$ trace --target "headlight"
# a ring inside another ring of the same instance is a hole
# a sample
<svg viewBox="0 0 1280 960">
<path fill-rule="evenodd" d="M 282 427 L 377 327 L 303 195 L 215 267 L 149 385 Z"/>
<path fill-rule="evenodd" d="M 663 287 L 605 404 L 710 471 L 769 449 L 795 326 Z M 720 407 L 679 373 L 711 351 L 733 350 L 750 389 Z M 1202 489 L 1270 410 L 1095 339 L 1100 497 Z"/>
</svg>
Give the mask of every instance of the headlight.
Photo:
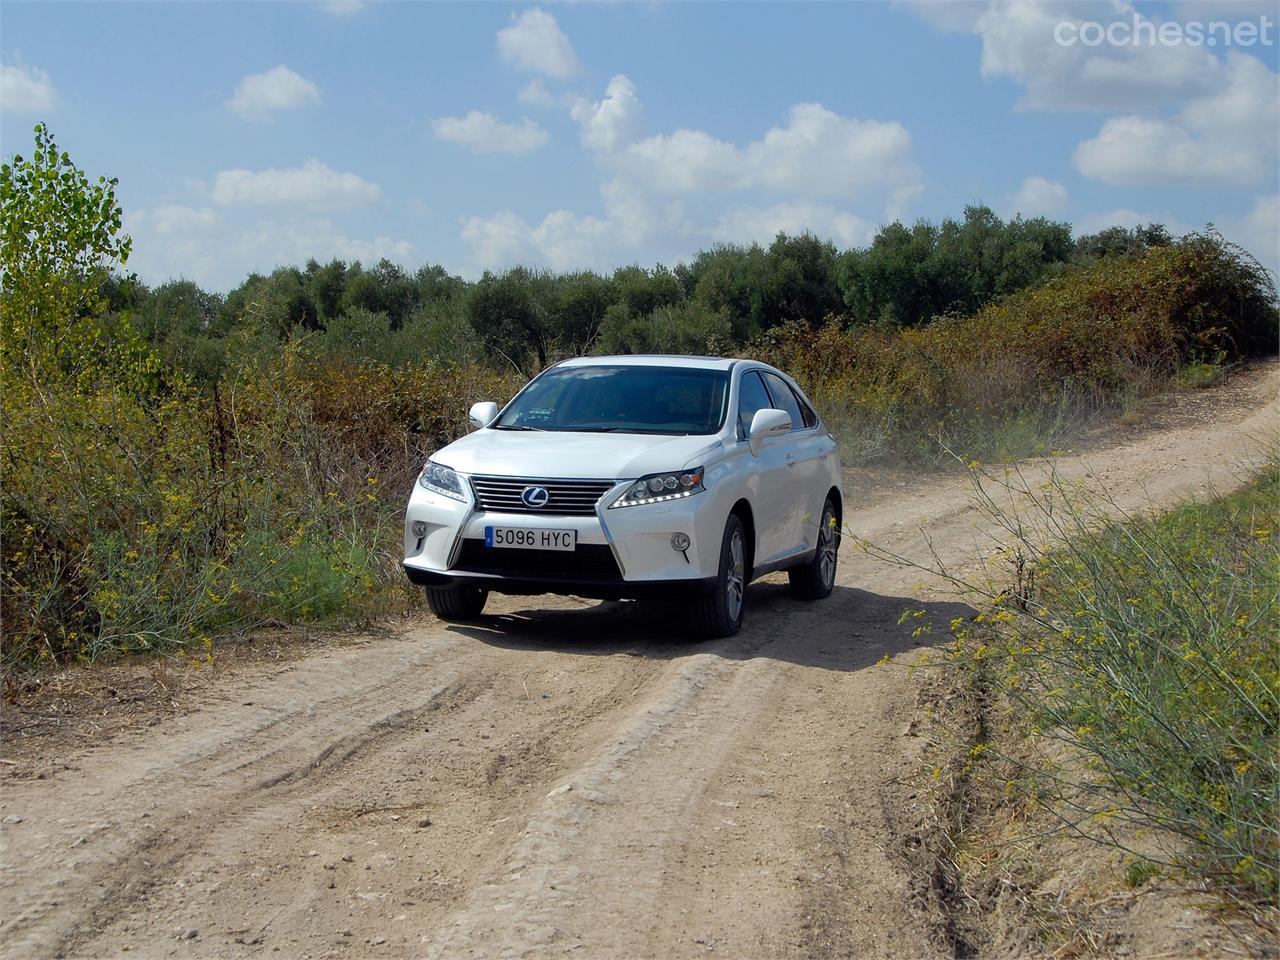
<svg viewBox="0 0 1280 960">
<path fill-rule="evenodd" d="M 424 466 L 417 481 L 423 488 L 460 501 L 465 501 L 467 497 L 462 488 L 459 477 L 453 469 L 428 459 Z"/>
<path fill-rule="evenodd" d="M 637 480 L 619 497 L 610 505 L 611 509 L 673 500 L 689 497 L 706 489 L 703 483 L 704 472 L 702 467 L 677 472 L 648 475 Z"/>
</svg>

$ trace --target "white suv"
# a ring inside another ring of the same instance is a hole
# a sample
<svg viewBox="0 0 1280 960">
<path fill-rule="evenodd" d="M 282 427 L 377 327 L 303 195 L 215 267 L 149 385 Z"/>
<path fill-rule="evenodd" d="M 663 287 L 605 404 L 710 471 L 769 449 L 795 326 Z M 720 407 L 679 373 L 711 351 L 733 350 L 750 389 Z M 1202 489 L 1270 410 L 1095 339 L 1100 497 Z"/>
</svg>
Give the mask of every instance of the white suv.
<svg viewBox="0 0 1280 960">
<path fill-rule="evenodd" d="M 494 403 L 476 403 L 469 413 L 474 432 L 436 452 L 424 466 L 407 507 L 404 568 L 412 582 L 425 586 L 430 606 L 444 620 L 466 620 L 480 615 L 489 592 L 686 600 L 693 631 L 709 637 L 733 635 L 742 623 L 746 584 L 769 572 L 787 569 L 793 591 L 807 600 L 827 597 L 834 584 L 842 514 L 837 446 L 801 390 L 783 373 L 759 362 L 684 356 L 581 357 L 551 366 L 531 381 L 500 412 Z"/>
</svg>

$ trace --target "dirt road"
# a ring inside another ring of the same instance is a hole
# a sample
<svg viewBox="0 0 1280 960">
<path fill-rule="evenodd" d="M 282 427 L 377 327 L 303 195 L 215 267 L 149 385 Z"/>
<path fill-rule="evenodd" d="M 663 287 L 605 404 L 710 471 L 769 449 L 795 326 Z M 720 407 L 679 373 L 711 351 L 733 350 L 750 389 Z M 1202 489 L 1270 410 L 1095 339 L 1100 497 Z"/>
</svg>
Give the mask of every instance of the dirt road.
<svg viewBox="0 0 1280 960">
<path fill-rule="evenodd" d="M 7 957 L 257 957 L 506 957 L 576 955 L 593 958 L 939 956 L 943 950 L 912 906 L 912 878 L 893 850 L 890 824 L 909 803 L 922 740 L 912 730 L 916 680 L 903 668 L 919 654 L 899 616 L 907 606 L 924 607 L 939 636 L 962 607 L 905 570 L 877 564 L 845 543 L 835 595 L 813 606 L 791 600 L 779 576 L 752 587 L 747 625 L 737 639 L 701 645 L 674 639 L 669 623 L 638 605 L 499 598 L 483 625 L 463 628 L 425 622 L 394 638 L 335 648 L 259 674 L 197 711 L 84 752 L 48 779 L 7 778 L 0 787 L 0 953 Z M 1213 391 L 1190 395 L 1171 424 L 1055 461 L 1061 473 L 1079 478 L 1093 471 L 1122 504 L 1169 500 L 1217 485 L 1228 488 L 1280 422 L 1280 370 L 1272 363 Z M 976 519 L 963 478 L 926 478 L 846 491 L 850 530 L 907 554 L 921 552 L 920 523 L 946 561 L 964 563 L 975 549 Z"/>
</svg>

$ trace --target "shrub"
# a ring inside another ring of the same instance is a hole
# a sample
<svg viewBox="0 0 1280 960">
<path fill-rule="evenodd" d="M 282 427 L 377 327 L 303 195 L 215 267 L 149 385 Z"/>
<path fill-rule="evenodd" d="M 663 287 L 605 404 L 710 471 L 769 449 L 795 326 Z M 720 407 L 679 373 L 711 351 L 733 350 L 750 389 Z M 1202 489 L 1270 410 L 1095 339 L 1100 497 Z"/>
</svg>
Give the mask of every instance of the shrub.
<svg viewBox="0 0 1280 960">
<path fill-rule="evenodd" d="M 1261 475 L 1238 493 L 1206 501 L 1188 502 L 1163 515 L 1127 515 L 1102 495 L 1088 495 L 1054 477 L 1044 484 L 1021 478 L 997 481 L 974 467 L 979 503 L 990 522 L 1011 576 L 996 573 L 987 581 L 942 570 L 942 574 L 988 604 L 973 622 L 955 621 L 954 663 L 982 669 L 989 690 L 1006 709 L 1009 727 L 1029 734 L 1028 747 L 1016 760 L 1043 806 L 1061 816 L 1067 829 L 1128 850 L 1151 864 L 1187 871 L 1246 898 L 1275 904 L 1280 865 L 1277 800 L 1280 787 L 1280 669 L 1273 646 L 1280 631 L 1280 461 L 1273 459 Z M 1146 832 L 1141 850 L 1133 848 L 1135 834 Z"/>
<path fill-rule="evenodd" d="M 1189 362 L 1220 363 L 1276 351 L 1277 323 L 1274 287 L 1265 271 L 1215 235 L 1203 235 L 1149 250 L 1141 256 L 1101 260 L 1070 269 L 1039 287 L 1018 293 L 969 317 L 943 317 L 926 326 L 893 332 L 865 326 L 842 331 L 834 322 L 815 332 L 800 324 L 781 328 L 756 341 L 750 352 L 793 373 L 809 391 L 826 419 L 837 426 L 848 448 L 870 458 L 924 459 L 940 456 L 946 447 L 986 458 L 1044 452 L 1083 418 L 1119 404 L 1137 383 L 1164 383 Z"/>
<path fill-rule="evenodd" d="M 466 409 L 474 400 L 507 397 L 514 383 L 482 367 L 401 366 L 306 359 L 294 350 L 226 381 L 208 398 L 184 387 L 163 401 L 147 402 L 105 390 L 87 396 L 66 385 L 51 384 L 22 397 L 6 396 L 5 479 L 0 509 L 4 545 L 3 602 L 5 668 L 128 651 L 188 649 L 218 636 L 276 622 L 301 622 L 366 616 L 407 595 L 399 568 L 403 500 L 425 455 L 465 430 Z"/>
</svg>

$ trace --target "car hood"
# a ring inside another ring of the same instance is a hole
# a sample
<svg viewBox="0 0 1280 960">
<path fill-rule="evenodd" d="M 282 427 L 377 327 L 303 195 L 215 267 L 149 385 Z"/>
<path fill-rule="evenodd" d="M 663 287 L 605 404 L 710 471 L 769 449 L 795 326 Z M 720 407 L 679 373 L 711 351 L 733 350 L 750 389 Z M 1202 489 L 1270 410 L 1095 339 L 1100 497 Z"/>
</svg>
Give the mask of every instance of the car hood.
<svg viewBox="0 0 1280 960">
<path fill-rule="evenodd" d="M 437 451 L 431 459 L 463 473 L 545 479 L 567 478 L 632 479 L 647 474 L 701 465 L 703 457 L 720 446 L 720 440 L 713 436 L 672 436 L 628 434 L 592 434 L 561 432 L 531 432 L 484 429 L 472 433 Z"/>
</svg>

